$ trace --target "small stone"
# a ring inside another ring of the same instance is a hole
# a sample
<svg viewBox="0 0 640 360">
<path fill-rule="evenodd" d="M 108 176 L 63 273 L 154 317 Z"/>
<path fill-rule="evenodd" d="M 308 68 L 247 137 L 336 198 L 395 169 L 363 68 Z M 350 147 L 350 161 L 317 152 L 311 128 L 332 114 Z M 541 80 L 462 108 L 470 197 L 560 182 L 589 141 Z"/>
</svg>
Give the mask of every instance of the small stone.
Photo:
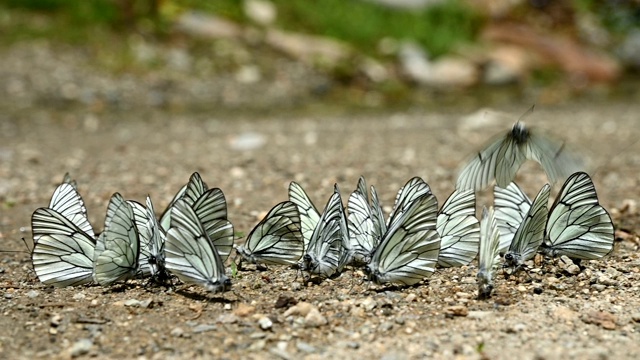
<svg viewBox="0 0 640 360">
<path fill-rule="evenodd" d="M 454 295 L 458 298 L 461 299 L 468 299 L 472 297 L 472 295 L 468 293 L 462 292 L 458 292 Z"/>
<path fill-rule="evenodd" d="M 211 324 L 201 324 L 194 326 L 192 330 L 194 334 L 195 333 L 200 333 L 217 330 L 217 328 L 215 325 Z"/>
<path fill-rule="evenodd" d="M 139 306 L 142 308 L 152 308 L 153 302 L 153 300 L 152 299 L 148 299 L 146 300 L 140 301 Z"/>
<path fill-rule="evenodd" d="M 376 301 L 371 297 L 368 297 L 363 300 L 362 300 L 360 304 L 366 311 L 370 311 L 374 309 L 377 305 Z"/>
<path fill-rule="evenodd" d="M 255 312 L 255 307 L 247 304 L 241 303 L 240 303 L 237 308 L 232 313 L 239 317 L 245 317 L 251 315 Z"/>
<path fill-rule="evenodd" d="M 217 322 L 224 324 L 230 324 L 238 322 L 239 318 L 237 315 L 233 314 L 222 314 L 217 318 Z"/>
<path fill-rule="evenodd" d="M 140 301 L 135 299 L 129 299 L 124 301 L 123 305 L 129 307 L 140 307 Z"/>
<path fill-rule="evenodd" d="M 393 323 L 388 321 L 382 323 L 378 326 L 378 330 L 381 332 L 386 332 L 392 329 L 393 327 Z"/>
<path fill-rule="evenodd" d="M 285 311 L 284 315 L 285 317 L 293 315 L 306 316 L 313 310 L 314 310 L 318 311 L 316 307 L 311 304 L 307 302 L 299 302 L 299 303 Z"/>
<path fill-rule="evenodd" d="M 184 331 L 182 328 L 178 327 L 177 327 L 173 329 L 172 329 L 170 333 L 172 337 L 183 337 L 184 335 Z"/>
<path fill-rule="evenodd" d="M 466 316 L 470 313 L 467 307 L 462 305 L 453 305 L 455 306 L 450 306 L 444 309 L 445 314 L 447 317 L 462 316 Z"/>
<path fill-rule="evenodd" d="M 84 300 L 86 297 L 87 296 L 83 293 L 77 293 L 73 295 L 73 299 L 77 301 Z"/>
<path fill-rule="evenodd" d="M 582 321 L 588 324 L 592 324 L 597 325 L 607 330 L 614 330 L 616 327 L 616 317 L 612 314 L 608 312 L 591 310 L 582 316 Z"/>
<path fill-rule="evenodd" d="M 595 284 L 591 285 L 592 288 L 600 292 L 605 290 L 606 289 L 606 285 L 600 284 Z"/>
<path fill-rule="evenodd" d="M 57 327 L 60 325 L 63 318 L 60 314 L 55 314 L 51 317 L 50 321 L 50 325 L 53 327 Z"/>
<path fill-rule="evenodd" d="M 73 344 L 69 350 L 69 354 L 70 354 L 72 358 L 78 357 L 87 354 L 91 349 L 93 345 L 93 343 L 91 339 L 84 338 L 77 341 Z"/>
<path fill-rule="evenodd" d="M 572 264 L 565 268 L 565 270 L 566 272 L 571 275 L 575 275 L 579 274 L 581 270 L 579 266 L 574 264 Z"/>
<path fill-rule="evenodd" d="M 313 353 L 317 351 L 317 349 L 313 346 L 307 343 L 302 341 L 298 341 L 296 344 L 296 348 L 300 351 L 307 353 Z"/>
<path fill-rule="evenodd" d="M 514 333 L 523 332 L 525 329 L 526 331 L 526 325 L 522 323 L 518 323 L 508 328 L 507 329 L 507 333 Z"/>
<path fill-rule="evenodd" d="M 552 315 L 554 317 L 559 320 L 568 321 L 572 321 L 578 317 L 578 313 L 564 306 L 558 306 L 557 308 L 553 310 Z"/>
<path fill-rule="evenodd" d="M 13 294 L 9 293 L 5 293 L 4 296 L 5 299 L 12 299 L 14 297 Z"/>
<path fill-rule="evenodd" d="M 488 311 L 469 311 L 467 316 L 470 318 L 479 319 L 484 319 L 490 317 L 492 314 L 492 312 Z"/>
<path fill-rule="evenodd" d="M 258 321 L 258 324 L 260 328 L 261 329 L 267 331 L 265 330 L 269 330 L 272 328 L 273 324 L 272 320 L 268 317 L 264 316 L 265 317 L 261 317 Z"/>
<path fill-rule="evenodd" d="M 410 302 L 412 302 L 416 300 L 417 299 L 417 295 L 414 293 L 410 293 L 405 297 L 405 301 Z"/>
<path fill-rule="evenodd" d="M 32 298 L 30 299 L 36 298 L 39 294 L 39 292 L 35 290 L 32 290 L 26 293 L 27 297 Z"/>
<path fill-rule="evenodd" d="M 312 308 L 305 317 L 305 326 L 310 327 L 319 327 L 327 324 L 328 322 L 326 318 L 321 314 L 317 308 Z"/>
<path fill-rule="evenodd" d="M 284 295 L 280 295 L 276 301 L 276 302 L 274 306 L 276 308 L 287 308 L 293 305 L 297 304 L 297 300 L 293 297 Z"/>
<path fill-rule="evenodd" d="M 294 283 L 291 283 L 290 287 L 292 291 L 299 291 L 302 287 L 301 283 L 297 282 L 292 282 Z"/>
<path fill-rule="evenodd" d="M 616 286 L 618 285 L 618 281 L 615 280 L 610 277 L 611 276 L 605 275 L 600 275 L 597 280 L 598 284 L 601 284 L 607 286 Z"/>
<path fill-rule="evenodd" d="M 275 6 L 272 2 L 265 0 L 245 0 L 243 3 L 243 10 L 246 16 L 251 20 L 258 24 L 266 26 L 271 24 L 275 21 L 277 14 L 277 10 Z"/>
<path fill-rule="evenodd" d="M 632 319 L 635 323 L 636 322 L 640 323 L 640 312 L 638 313 L 636 313 L 632 315 Z"/>
</svg>

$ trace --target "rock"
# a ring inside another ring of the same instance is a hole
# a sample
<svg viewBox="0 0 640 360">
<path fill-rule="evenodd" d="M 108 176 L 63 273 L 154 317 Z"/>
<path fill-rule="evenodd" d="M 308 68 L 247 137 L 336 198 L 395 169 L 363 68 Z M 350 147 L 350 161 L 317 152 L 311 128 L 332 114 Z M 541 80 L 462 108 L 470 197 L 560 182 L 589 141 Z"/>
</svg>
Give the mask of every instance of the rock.
<svg viewBox="0 0 640 360">
<path fill-rule="evenodd" d="M 310 327 L 319 327 L 327 324 L 328 322 L 326 318 L 321 314 L 317 308 L 312 308 L 305 317 L 305 326 Z"/>
<path fill-rule="evenodd" d="M 195 333 L 200 333 L 217 330 L 217 326 L 216 326 L 212 324 L 201 324 L 194 326 L 192 330 L 194 334 Z"/>
<path fill-rule="evenodd" d="M 69 350 L 69 353 L 72 358 L 78 357 L 87 354 L 91 349 L 93 345 L 93 343 L 91 339 L 84 338 L 77 341 L 73 344 Z"/>
<path fill-rule="evenodd" d="M 552 315 L 555 318 L 559 320 L 565 321 L 572 321 L 578 318 L 578 313 L 564 306 L 559 306 L 553 310 Z"/>
<path fill-rule="evenodd" d="M 635 323 L 636 322 L 640 323 L 640 312 L 636 313 L 632 315 L 632 319 Z"/>
<path fill-rule="evenodd" d="M 258 321 L 258 324 L 260 328 L 261 329 L 267 331 L 265 330 L 269 330 L 272 328 L 273 324 L 272 320 L 268 317 L 264 316 L 265 317 L 261 317 Z"/>
<path fill-rule="evenodd" d="M 467 307 L 462 305 L 453 305 L 455 306 L 450 306 L 444 309 L 445 315 L 448 317 L 461 316 L 463 317 L 468 315 L 469 311 Z"/>
<path fill-rule="evenodd" d="M 615 280 L 610 277 L 611 276 L 606 275 L 602 274 L 604 275 L 600 275 L 597 279 L 597 283 L 602 285 L 609 286 L 616 286 L 618 285 L 618 281 Z"/>
<path fill-rule="evenodd" d="M 602 284 L 594 284 L 590 286 L 595 290 L 600 292 L 605 290 L 607 286 Z"/>
<path fill-rule="evenodd" d="M 29 298 L 33 299 L 37 297 L 38 297 L 39 293 L 39 292 L 35 290 L 30 290 L 32 291 L 27 292 L 26 296 Z"/>
<path fill-rule="evenodd" d="M 621 204 L 619 211 L 622 213 L 630 214 L 631 215 L 637 214 L 637 203 L 635 200 L 631 199 L 624 199 Z"/>
<path fill-rule="evenodd" d="M 404 73 L 412 80 L 420 84 L 436 87 L 464 87 L 472 85 L 477 82 L 478 76 L 478 71 L 475 65 L 463 58 L 448 56 L 440 58 L 432 63 L 428 58 L 422 47 L 414 43 L 408 42 L 402 45 L 399 54 L 401 66 Z"/>
<path fill-rule="evenodd" d="M 139 306 L 142 308 L 152 308 L 153 306 L 153 301 L 152 299 L 148 299 L 146 300 L 140 301 Z"/>
<path fill-rule="evenodd" d="M 258 24 L 265 26 L 273 24 L 276 19 L 277 15 L 277 10 L 275 6 L 272 2 L 264 0 L 245 0 L 243 3 L 243 10 L 246 16 L 252 21 Z"/>
<path fill-rule="evenodd" d="M 307 353 L 313 353 L 317 351 L 317 349 L 313 346 L 307 343 L 302 341 L 298 341 L 296 344 L 296 348 L 300 351 Z"/>
<path fill-rule="evenodd" d="M 353 52 L 350 46 L 345 43 L 335 40 L 327 38 L 309 35 L 285 32 L 279 30 L 271 29 L 266 32 L 265 42 L 270 46 L 294 58 L 313 65 L 319 63 L 329 67 L 333 67 L 349 58 Z"/>
<path fill-rule="evenodd" d="M 123 305 L 129 307 L 139 307 L 141 302 L 139 300 L 133 299 L 128 299 L 123 302 Z"/>
<path fill-rule="evenodd" d="M 364 308 L 366 311 L 370 311 L 374 309 L 377 305 L 376 301 L 371 297 L 367 297 L 360 302 L 360 306 Z"/>
<path fill-rule="evenodd" d="M 278 309 L 279 308 L 283 308 L 291 306 L 297 304 L 297 300 L 294 297 L 286 295 L 280 295 L 276 301 L 274 307 Z"/>
<path fill-rule="evenodd" d="M 580 273 L 581 271 L 580 267 L 578 265 L 572 264 L 566 268 L 564 269 L 568 274 L 572 275 L 576 275 Z"/>
<path fill-rule="evenodd" d="M 467 316 L 470 318 L 478 319 L 482 319 L 489 318 L 492 314 L 492 312 L 488 311 L 469 311 Z"/>
<path fill-rule="evenodd" d="M 83 293 L 81 292 L 73 295 L 73 299 L 77 301 L 84 300 L 86 297 L 87 296 Z"/>
<path fill-rule="evenodd" d="M 53 314 L 50 320 L 50 325 L 53 327 L 58 327 L 61 323 L 63 319 L 63 317 L 59 314 Z"/>
<path fill-rule="evenodd" d="M 582 321 L 588 324 L 592 324 L 597 325 L 607 330 L 614 330 L 616 327 L 616 317 L 612 314 L 608 312 L 592 310 L 582 316 Z"/>
<path fill-rule="evenodd" d="M 215 39 L 230 38 L 235 39 L 241 37 L 243 33 L 242 28 L 238 25 L 221 17 L 194 11 L 188 11 L 179 16 L 175 25 L 178 30 L 188 34 Z"/>
<path fill-rule="evenodd" d="M 177 327 L 173 329 L 172 329 L 170 333 L 172 337 L 183 337 L 185 332 L 184 331 L 182 328 L 178 327 Z"/>
<path fill-rule="evenodd" d="M 300 302 L 286 311 L 285 310 L 284 316 L 286 317 L 292 315 L 306 316 L 313 310 L 314 310 L 318 311 L 316 307 L 309 303 L 305 302 Z"/>
<path fill-rule="evenodd" d="M 405 297 L 405 301 L 410 302 L 412 302 L 416 300 L 417 299 L 417 295 L 414 293 L 410 293 Z"/>
<path fill-rule="evenodd" d="M 507 334 L 508 333 L 515 333 L 522 332 L 526 329 L 526 325 L 522 323 L 518 323 L 511 326 L 506 329 Z"/>
<path fill-rule="evenodd" d="M 230 324 L 238 322 L 239 318 L 237 315 L 232 313 L 233 314 L 223 314 L 218 317 L 216 321 L 219 323 L 226 324 Z"/>
<path fill-rule="evenodd" d="M 393 323 L 388 321 L 385 321 L 378 326 L 378 331 L 382 332 L 386 332 L 392 329 L 393 329 Z"/>
<path fill-rule="evenodd" d="M 488 53 L 486 63 L 484 67 L 483 82 L 489 85 L 504 85 L 514 83 L 522 80 L 528 75 L 530 64 L 529 57 L 524 49 L 517 47 L 505 45 L 492 48 Z"/>
<path fill-rule="evenodd" d="M 237 308 L 233 311 L 233 314 L 239 317 L 245 317 L 250 315 L 254 313 L 255 311 L 255 307 L 242 303 L 240 303 Z"/>
</svg>

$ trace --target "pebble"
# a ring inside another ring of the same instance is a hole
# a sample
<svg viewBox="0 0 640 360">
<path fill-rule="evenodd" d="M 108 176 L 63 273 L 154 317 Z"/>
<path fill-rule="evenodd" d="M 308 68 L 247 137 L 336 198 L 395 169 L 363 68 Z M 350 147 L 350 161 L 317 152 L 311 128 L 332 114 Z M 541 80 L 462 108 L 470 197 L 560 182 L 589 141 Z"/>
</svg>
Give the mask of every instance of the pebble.
<svg viewBox="0 0 640 360">
<path fill-rule="evenodd" d="M 129 307 L 140 307 L 140 301 L 135 299 L 129 299 L 124 301 L 123 305 Z"/>
<path fill-rule="evenodd" d="M 63 318 L 60 314 L 53 314 L 50 320 L 50 325 L 54 327 L 56 327 L 60 325 Z"/>
<path fill-rule="evenodd" d="M 600 275 L 597 280 L 598 284 L 601 284 L 607 286 L 617 286 L 619 282 L 613 279 L 609 276 L 605 275 Z"/>
<path fill-rule="evenodd" d="M 493 314 L 492 313 L 491 311 L 469 311 L 467 316 L 470 318 L 479 319 L 484 319 L 489 317 Z"/>
<path fill-rule="evenodd" d="M 183 337 L 185 333 L 183 329 L 179 327 L 175 327 L 177 328 L 172 329 L 170 333 L 172 337 Z"/>
<path fill-rule="evenodd" d="M 217 328 L 215 325 L 211 324 L 201 324 L 194 326 L 192 330 L 194 334 L 195 333 L 200 333 L 217 330 Z"/>
<path fill-rule="evenodd" d="M 91 339 L 84 338 L 77 341 L 73 344 L 69 350 L 69 352 L 72 358 L 78 357 L 87 354 L 91 349 L 93 345 L 93 343 Z"/>
<path fill-rule="evenodd" d="M 565 268 L 565 270 L 566 272 L 571 275 L 575 275 L 579 274 L 581 270 L 579 266 L 574 264 L 572 264 Z"/>
<path fill-rule="evenodd" d="M 526 325 L 522 323 L 518 323 L 514 325 L 507 328 L 506 332 L 509 333 L 517 333 L 526 330 Z"/>
<path fill-rule="evenodd" d="M 606 289 L 606 285 L 600 284 L 595 284 L 591 285 L 592 288 L 598 291 L 600 291 L 600 292 L 605 290 Z"/>
<path fill-rule="evenodd" d="M 382 323 L 378 326 L 378 330 L 381 332 L 386 332 L 392 329 L 393 327 L 393 323 L 388 321 Z"/>
<path fill-rule="evenodd" d="M 32 299 L 38 297 L 39 293 L 39 292 L 35 290 L 32 290 L 26 293 L 27 297 L 32 298 Z"/>
<path fill-rule="evenodd" d="M 268 317 L 264 316 L 265 317 L 261 317 L 258 321 L 258 324 L 261 330 L 269 330 L 271 329 L 273 325 L 273 321 Z"/>
<path fill-rule="evenodd" d="M 251 315 L 255 312 L 255 307 L 244 303 L 240 303 L 237 308 L 233 311 L 233 314 L 239 317 L 245 317 Z"/>
<path fill-rule="evenodd" d="M 83 293 L 77 293 L 73 295 L 73 299 L 77 301 L 82 300 L 84 300 L 86 297 L 87 296 Z"/>
<path fill-rule="evenodd" d="M 616 327 L 616 316 L 608 312 L 591 310 L 582 316 L 582 321 L 588 324 L 594 324 L 608 330 L 614 330 Z"/>
<path fill-rule="evenodd" d="M 302 341 L 298 341 L 296 344 L 296 348 L 300 351 L 307 353 L 313 353 L 317 351 L 317 349 L 313 346 L 307 343 Z"/>
<path fill-rule="evenodd" d="M 640 312 L 638 313 L 636 313 L 632 315 L 632 319 L 635 323 L 636 322 L 640 323 Z"/>
<path fill-rule="evenodd" d="M 376 301 L 371 297 L 367 297 L 360 302 L 360 304 L 366 311 L 370 311 L 374 309 L 377 305 Z"/>
<path fill-rule="evenodd" d="M 462 305 L 453 305 L 455 306 L 450 306 L 444 309 L 445 314 L 447 317 L 460 316 L 466 316 L 470 313 L 467 307 Z"/>
<path fill-rule="evenodd" d="M 405 301 L 410 302 L 412 302 L 416 300 L 417 299 L 417 295 L 414 293 L 410 293 L 405 297 Z"/>
<path fill-rule="evenodd" d="M 315 309 L 317 312 L 317 308 L 311 304 L 307 302 L 299 302 L 299 303 L 285 311 L 284 314 L 285 317 L 292 315 L 307 316 L 311 311 Z"/>
<path fill-rule="evenodd" d="M 152 299 L 148 299 L 146 300 L 140 301 L 139 306 L 142 308 L 152 308 L 153 301 Z"/>
<path fill-rule="evenodd" d="M 309 311 L 305 317 L 305 326 L 310 327 L 319 327 L 327 324 L 328 322 L 326 318 L 321 314 L 317 308 L 314 308 Z"/>
</svg>

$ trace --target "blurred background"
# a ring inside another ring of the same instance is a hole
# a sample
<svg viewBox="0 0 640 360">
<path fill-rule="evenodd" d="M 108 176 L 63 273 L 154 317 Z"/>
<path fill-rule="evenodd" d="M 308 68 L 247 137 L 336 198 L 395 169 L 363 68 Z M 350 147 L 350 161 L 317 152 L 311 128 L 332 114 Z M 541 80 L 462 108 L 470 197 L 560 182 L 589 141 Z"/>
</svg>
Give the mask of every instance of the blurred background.
<svg viewBox="0 0 640 360">
<path fill-rule="evenodd" d="M 224 0 L 208 1 L 186 0 L 0 0 L 0 107 L 20 108 L 36 106 L 67 108 L 79 105 L 98 112 L 110 109 L 151 108 L 198 111 L 271 112 L 312 108 L 319 111 L 328 107 L 403 108 L 410 106 L 443 109 L 454 107 L 504 106 L 516 102 L 543 104 L 555 104 L 578 98 L 640 101 L 640 0 Z"/>
</svg>

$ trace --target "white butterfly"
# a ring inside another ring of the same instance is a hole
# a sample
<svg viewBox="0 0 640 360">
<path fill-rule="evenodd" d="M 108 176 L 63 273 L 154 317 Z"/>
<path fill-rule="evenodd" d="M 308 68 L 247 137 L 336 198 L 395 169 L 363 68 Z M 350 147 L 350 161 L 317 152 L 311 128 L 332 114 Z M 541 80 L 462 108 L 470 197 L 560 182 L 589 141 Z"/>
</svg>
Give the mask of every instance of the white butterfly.
<svg viewBox="0 0 640 360">
<path fill-rule="evenodd" d="M 160 226 L 166 231 L 171 227 L 171 208 L 178 200 L 184 198 L 188 205 L 192 206 L 204 193 L 208 188 L 206 183 L 202 179 L 198 172 L 194 172 L 191 176 L 187 184 L 183 185 L 160 216 Z"/>
<path fill-rule="evenodd" d="M 565 178 L 579 169 L 581 165 L 577 158 L 565 151 L 564 144 L 556 142 L 525 127 L 524 123 L 517 121 L 511 130 L 506 135 L 491 143 L 478 153 L 462 170 L 457 180 L 456 189 L 472 189 L 479 190 L 484 188 L 495 178 L 497 185 L 504 188 L 512 181 L 521 165 L 527 160 L 533 160 L 541 164 L 552 184 L 561 178 Z M 534 111 L 532 107 L 523 117 Z"/>
<path fill-rule="evenodd" d="M 516 232 L 508 250 L 504 257 L 505 262 L 504 267 L 511 269 L 512 274 L 521 269 L 525 262 L 533 257 L 542 243 L 543 242 L 545 225 L 548 217 L 548 200 L 550 189 L 549 184 L 545 184 L 539 192 L 533 202 L 523 221 Z"/>
<path fill-rule="evenodd" d="M 88 234 L 56 210 L 48 208 L 39 208 L 32 214 L 32 229 L 34 234 L 34 245 L 31 256 L 34 269 L 37 276 L 42 283 L 59 287 L 71 286 L 92 283 L 93 264 L 95 241 L 93 237 Z M 36 233 L 39 239 L 35 241 Z"/>
<path fill-rule="evenodd" d="M 377 194 L 372 186 L 372 193 L 376 201 L 374 206 L 370 205 L 364 176 L 359 178 L 357 189 L 349 196 L 347 208 L 348 210 L 349 248 L 348 260 L 358 265 L 367 264 L 380 241 L 383 232 L 381 227 L 384 222 L 384 218 L 377 199 Z M 379 207 L 374 209 L 375 206 Z"/>
<path fill-rule="evenodd" d="M 173 204 L 171 219 L 171 227 L 168 231 L 165 246 L 165 264 L 167 269 L 185 283 L 191 283 L 199 285 L 212 292 L 223 292 L 231 289 L 231 281 L 225 274 L 224 262 L 220 256 L 214 244 L 220 238 L 226 238 L 233 235 L 233 225 L 227 220 L 220 220 L 214 223 L 209 232 L 206 231 L 194 210 L 183 198 Z"/>
<path fill-rule="evenodd" d="M 386 224 L 388 227 L 410 206 L 415 199 L 425 194 L 430 194 L 431 190 L 428 184 L 424 180 L 419 177 L 412 177 L 404 186 L 400 188 L 396 196 L 395 202 Z"/>
<path fill-rule="evenodd" d="M 599 203 L 593 182 L 585 172 L 578 172 L 569 177 L 564 184 L 549 213 L 549 219 L 547 223 L 545 239 L 541 247 L 543 253 L 552 257 L 565 255 L 573 259 L 598 259 L 612 251 L 614 240 L 614 227 L 609 214 Z"/>
<path fill-rule="evenodd" d="M 503 254 L 508 250 L 514 236 L 524 219 L 531 206 L 531 201 L 523 191 L 512 181 L 505 189 L 498 186 L 494 186 L 494 196 L 495 216 L 500 234 L 500 253 Z"/>
<path fill-rule="evenodd" d="M 437 229 L 441 239 L 438 266 L 443 267 L 455 267 L 467 265 L 475 258 L 478 253 L 480 234 L 479 223 L 475 215 L 476 198 L 473 190 L 459 191 L 461 190 L 455 190 L 445 202 L 437 217 Z"/>
<path fill-rule="evenodd" d="M 297 263 L 303 255 L 304 249 L 304 243 L 301 231 L 300 219 L 297 206 L 289 200 L 278 204 L 271 209 L 268 213 L 255 227 L 248 236 L 243 246 L 236 246 L 236 253 L 244 260 L 254 264 L 260 263 L 265 264 L 293 265 Z"/>
<path fill-rule="evenodd" d="M 303 188 L 295 182 L 291 182 L 289 186 L 289 200 L 295 204 L 298 208 L 301 222 L 301 229 L 303 237 L 305 250 L 308 248 L 312 235 L 320 220 L 320 214 L 309 198 Z"/>
<path fill-rule="evenodd" d="M 109 285 L 115 282 L 134 278 L 138 272 L 140 255 L 140 240 L 133 208 L 131 204 L 125 200 L 119 193 L 115 193 L 111 198 L 108 207 L 104 230 L 99 237 L 95 256 L 94 273 L 94 278 L 97 283 L 101 285 Z"/>
<path fill-rule="evenodd" d="M 345 243 L 345 238 L 348 239 L 348 231 L 344 209 L 338 188 L 336 185 L 334 192 L 330 198 L 314 230 L 300 265 L 302 270 L 326 278 L 330 277 L 341 271 L 347 261 Z"/>
<path fill-rule="evenodd" d="M 494 280 L 496 272 L 499 267 L 500 256 L 499 252 L 500 234 L 494 214 L 494 210 L 491 206 L 488 211 L 486 207 L 483 207 L 483 212 L 482 219 L 480 223 L 480 238 L 477 279 L 479 291 L 478 298 L 483 299 L 489 298 L 494 287 Z"/>
<path fill-rule="evenodd" d="M 438 257 L 440 245 L 440 238 L 436 229 L 438 207 L 436 197 L 430 193 L 424 193 L 418 196 L 409 196 L 405 193 L 399 194 L 411 188 L 408 183 L 400 191 L 397 198 L 404 198 L 405 200 L 396 203 L 396 215 L 390 224 L 382 240 L 374 253 L 371 262 L 364 268 L 369 280 L 379 284 L 390 283 L 412 285 L 428 277 L 434 272 Z M 416 183 L 413 178 L 410 182 Z"/>
<path fill-rule="evenodd" d="M 127 200 L 132 206 L 134 213 L 135 223 L 138 230 L 140 241 L 140 269 L 143 276 L 150 276 L 160 282 L 165 282 L 168 278 L 168 274 L 164 266 L 164 246 L 166 235 L 159 225 L 156 217 L 151 199 L 148 195 L 146 198 L 146 207 L 134 201 Z"/>
<path fill-rule="evenodd" d="M 95 234 L 91 225 L 88 220 L 86 208 L 82 198 L 78 192 L 76 184 L 70 177 L 68 173 L 66 173 L 62 182 L 54 191 L 48 207 L 54 210 L 77 226 L 81 230 L 91 238 L 95 238 Z M 34 231 L 33 235 L 34 243 L 38 241 L 40 234 Z"/>
</svg>

